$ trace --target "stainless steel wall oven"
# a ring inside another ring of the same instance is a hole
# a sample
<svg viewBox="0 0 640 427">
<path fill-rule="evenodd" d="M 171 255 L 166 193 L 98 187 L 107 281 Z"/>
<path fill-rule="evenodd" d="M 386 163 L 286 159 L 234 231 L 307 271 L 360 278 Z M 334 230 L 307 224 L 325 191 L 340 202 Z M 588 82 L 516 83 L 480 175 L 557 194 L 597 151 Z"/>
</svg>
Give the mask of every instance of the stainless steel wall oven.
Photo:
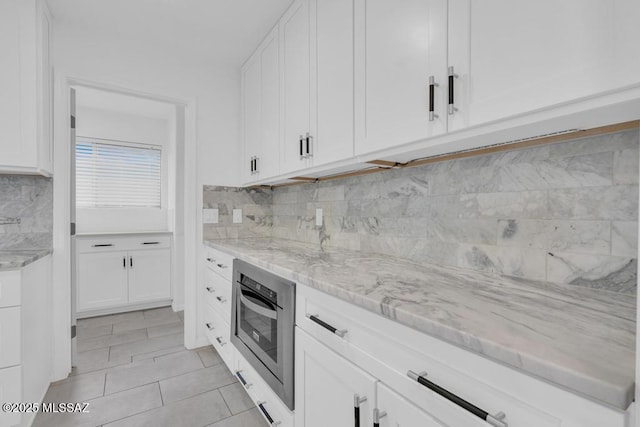
<svg viewBox="0 0 640 427">
<path fill-rule="evenodd" d="M 282 278 L 243 261 L 235 259 L 234 264 L 232 302 L 232 326 L 231 341 L 238 350 L 256 370 L 288 407 L 294 410 L 294 355 L 295 283 Z"/>
</svg>

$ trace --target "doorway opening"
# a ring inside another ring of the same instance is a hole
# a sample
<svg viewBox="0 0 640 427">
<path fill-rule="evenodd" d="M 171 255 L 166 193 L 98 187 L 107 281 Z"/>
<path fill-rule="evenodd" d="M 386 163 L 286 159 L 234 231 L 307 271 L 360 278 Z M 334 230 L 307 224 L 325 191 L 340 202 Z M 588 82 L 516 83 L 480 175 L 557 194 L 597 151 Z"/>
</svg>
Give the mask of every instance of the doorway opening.
<svg viewBox="0 0 640 427">
<path fill-rule="evenodd" d="M 186 106 L 181 103 L 83 84 L 71 84 L 69 93 L 71 119 L 69 158 L 71 239 L 70 243 L 71 275 L 71 322 L 72 328 L 71 355 L 72 367 L 77 359 L 75 332 L 76 319 L 170 305 L 176 312 L 184 309 L 184 288 L 183 284 L 185 251 L 185 149 L 186 131 L 185 122 Z"/>
</svg>

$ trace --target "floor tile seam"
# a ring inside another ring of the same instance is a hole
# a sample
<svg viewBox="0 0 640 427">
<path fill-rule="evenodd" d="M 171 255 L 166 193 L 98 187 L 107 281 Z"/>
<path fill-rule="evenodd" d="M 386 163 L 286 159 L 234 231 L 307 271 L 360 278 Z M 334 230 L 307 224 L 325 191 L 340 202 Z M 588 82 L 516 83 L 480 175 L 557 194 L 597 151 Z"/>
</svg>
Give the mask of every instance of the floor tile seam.
<svg viewBox="0 0 640 427">
<path fill-rule="evenodd" d="M 147 383 L 139 385 L 134 386 L 129 388 L 116 391 L 112 393 L 106 394 L 104 395 L 106 396 L 110 396 L 114 394 L 118 393 L 122 391 L 132 390 L 133 389 L 142 386 L 152 384 L 156 381 L 158 383 L 160 388 L 161 388 L 159 383 L 162 381 L 172 379 L 177 377 L 195 372 L 196 372 L 203 369 L 208 369 L 206 368 L 200 368 L 192 370 L 179 374 L 170 376 L 169 377 L 159 378 Z M 212 390 L 207 390 L 209 391 L 216 390 L 214 389 L 210 389 Z M 185 400 L 183 399 L 178 399 L 181 400 Z M 104 374 L 108 374 L 110 373 L 106 373 Z M 106 390 L 106 385 L 105 388 Z M 202 393 L 197 393 L 200 394 Z"/>
<path fill-rule="evenodd" d="M 234 384 L 232 383 L 228 383 L 230 384 L 225 384 L 215 388 L 204 391 L 199 392 L 195 394 L 172 401 L 174 402 L 169 402 L 168 405 L 183 401 L 208 393 L 215 391 L 219 392 L 218 393 L 221 397 L 223 401 L 231 413 L 231 411 L 228 407 L 225 400 L 224 401 L 224 397 L 220 391 L 220 388 L 228 386 Z M 160 389 L 162 389 L 162 387 L 160 384 Z"/>
</svg>

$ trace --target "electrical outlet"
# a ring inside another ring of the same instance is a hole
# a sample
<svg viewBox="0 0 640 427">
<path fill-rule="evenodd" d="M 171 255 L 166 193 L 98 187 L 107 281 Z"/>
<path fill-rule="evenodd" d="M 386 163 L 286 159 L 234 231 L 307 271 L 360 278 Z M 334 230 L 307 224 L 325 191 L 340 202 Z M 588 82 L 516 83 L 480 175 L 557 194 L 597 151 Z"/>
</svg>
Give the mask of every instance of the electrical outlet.
<svg viewBox="0 0 640 427">
<path fill-rule="evenodd" d="M 233 223 L 240 224 L 238 223 L 242 223 L 242 209 L 233 209 Z"/>
<path fill-rule="evenodd" d="M 215 224 L 219 222 L 219 210 L 217 209 L 203 209 L 203 223 L 208 224 Z"/>
<path fill-rule="evenodd" d="M 322 226 L 323 224 L 323 209 L 321 208 L 317 208 L 316 211 L 315 222 L 316 226 Z"/>
</svg>

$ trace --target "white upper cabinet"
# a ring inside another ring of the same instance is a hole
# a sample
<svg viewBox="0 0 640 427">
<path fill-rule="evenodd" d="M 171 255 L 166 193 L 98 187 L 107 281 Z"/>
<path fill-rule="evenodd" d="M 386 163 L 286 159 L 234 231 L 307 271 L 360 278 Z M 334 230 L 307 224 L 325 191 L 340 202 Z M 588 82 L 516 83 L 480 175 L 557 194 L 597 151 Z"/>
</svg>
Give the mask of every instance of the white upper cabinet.
<svg viewBox="0 0 640 427">
<path fill-rule="evenodd" d="M 449 63 L 459 77 L 455 79 L 454 89 L 455 113 L 449 117 L 449 131 L 513 116 L 626 87 L 640 82 L 640 56 L 637 45 L 640 35 L 640 3 L 636 0 L 568 0 L 564 1 L 544 0 L 534 2 L 522 0 L 501 0 L 487 1 L 455 0 L 449 4 Z"/>
<path fill-rule="evenodd" d="M 280 42 L 282 49 L 281 65 L 282 97 L 282 129 L 281 160 L 282 172 L 290 172 L 307 167 L 306 154 L 307 140 L 311 145 L 310 124 L 310 33 L 309 0 L 296 0 L 281 19 L 280 24 Z"/>
<path fill-rule="evenodd" d="M 447 128 L 446 104 L 447 100 L 447 0 L 356 0 L 356 50 L 355 54 L 356 78 L 356 154 L 362 154 L 415 141 L 446 132 Z M 430 100 L 431 84 L 433 88 L 433 100 Z M 430 103 L 434 105 L 430 116 Z"/>
<path fill-rule="evenodd" d="M 0 173 L 36 173 L 50 176 L 52 169 L 52 153 L 51 149 L 52 135 L 52 79 L 50 43 L 51 20 L 45 1 L 29 0 L 3 0 L 0 4 L 0 50 L 3 56 L 3 62 L 0 68 L 0 154 Z"/>
<path fill-rule="evenodd" d="M 283 135 L 281 147 L 282 172 L 287 173 L 352 157 L 354 153 L 354 128 L 353 17 L 353 2 L 344 0 L 301 0 L 295 2 L 285 14 L 280 22 L 280 37 L 282 49 L 282 123 Z"/>
<path fill-rule="evenodd" d="M 279 87 L 280 81 L 278 28 L 276 27 L 265 39 L 252 56 L 244 65 L 241 72 L 242 88 L 242 108 L 244 152 L 242 166 L 242 172 L 243 182 L 248 183 L 256 181 L 262 177 L 276 175 L 279 171 L 280 117 L 280 96 Z"/>
<path fill-rule="evenodd" d="M 354 43 L 354 5 L 352 0 L 311 0 L 311 65 L 312 84 L 311 97 L 311 133 L 314 143 L 310 150 L 310 158 L 314 166 L 352 157 L 354 153 Z"/>
</svg>

